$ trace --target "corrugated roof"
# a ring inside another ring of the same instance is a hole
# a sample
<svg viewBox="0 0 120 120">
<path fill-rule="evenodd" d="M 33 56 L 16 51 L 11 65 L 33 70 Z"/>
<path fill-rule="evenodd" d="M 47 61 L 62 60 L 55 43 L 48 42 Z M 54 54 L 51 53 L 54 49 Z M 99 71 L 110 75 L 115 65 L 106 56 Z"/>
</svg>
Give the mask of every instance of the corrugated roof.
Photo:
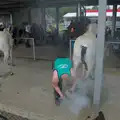
<svg viewBox="0 0 120 120">
<path fill-rule="evenodd" d="M 34 7 L 44 7 L 42 6 L 48 7 L 52 7 L 50 6 L 54 7 L 58 6 L 62 7 L 60 6 L 76 5 L 78 1 L 84 2 L 83 3 L 83 4 L 85 3 L 87 5 L 96 5 L 98 4 L 98 0 L 0 0 L 0 9 L 6 9 L 10 8 L 10 9 L 14 8 L 25 7 L 31 7 L 29 6 Z M 120 4 L 120 0 L 108 0 L 108 4 Z"/>
</svg>

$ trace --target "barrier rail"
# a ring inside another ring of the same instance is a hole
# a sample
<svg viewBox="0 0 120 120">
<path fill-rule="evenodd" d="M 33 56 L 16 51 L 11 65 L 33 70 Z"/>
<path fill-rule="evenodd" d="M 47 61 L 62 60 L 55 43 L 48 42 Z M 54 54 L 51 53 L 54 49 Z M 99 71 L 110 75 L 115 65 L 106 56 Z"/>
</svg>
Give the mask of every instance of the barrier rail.
<svg viewBox="0 0 120 120">
<path fill-rule="evenodd" d="M 108 44 L 120 44 L 120 41 L 108 41 L 110 42 L 105 42 Z"/>
<path fill-rule="evenodd" d="M 70 47 L 69 45 L 69 56 L 72 61 L 72 53 L 74 46 L 74 44 L 75 40 L 70 40 L 69 43 Z"/>
<path fill-rule="evenodd" d="M 69 43 L 69 56 L 72 61 L 72 54 L 74 46 L 74 44 L 75 40 L 70 40 Z M 120 44 L 120 41 L 110 41 L 105 43 L 107 44 L 105 50 L 108 48 L 108 45 L 113 44 Z M 108 55 L 106 56 L 109 56 L 109 52 L 108 50 Z"/>
<path fill-rule="evenodd" d="M 33 51 L 33 59 L 36 60 L 36 53 L 35 46 L 35 42 L 34 38 L 26 38 L 22 37 L 24 38 L 20 37 L 22 38 L 14 38 L 17 40 L 21 40 L 19 39 L 26 40 L 31 40 L 32 41 Z"/>
</svg>

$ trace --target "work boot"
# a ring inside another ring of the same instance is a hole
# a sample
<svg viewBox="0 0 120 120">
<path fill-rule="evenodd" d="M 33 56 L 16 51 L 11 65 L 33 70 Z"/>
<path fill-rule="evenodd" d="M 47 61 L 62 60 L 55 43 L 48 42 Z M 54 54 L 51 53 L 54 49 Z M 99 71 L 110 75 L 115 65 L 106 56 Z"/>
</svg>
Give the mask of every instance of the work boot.
<svg viewBox="0 0 120 120">
<path fill-rule="evenodd" d="M 56 106 L 60 106 L 60 102 L 58 98 L 58 101 L 56 98 L 55 102 Z"/>
<path fill-rule="evenodd" d="M 62 99 L 60 98 L 56 98 L 55 100 L 55 104 L 58 106 L 60 106 L 60 105 L 62 101 Z"/>
<path fill-rule="evenodd" d="M 92 116 L 88 116 L 87 119 L 84 120 L 105 120 L 105 118 L 103 112 L 100 111 L 98 116 L 95 118 Z"/>
<path fill-rule="evenodd" d="M 104 115 L 102 111 L 100 111 L 98 117 L 93 120 L 105 120 L 105 119 Z"/>
</svg>

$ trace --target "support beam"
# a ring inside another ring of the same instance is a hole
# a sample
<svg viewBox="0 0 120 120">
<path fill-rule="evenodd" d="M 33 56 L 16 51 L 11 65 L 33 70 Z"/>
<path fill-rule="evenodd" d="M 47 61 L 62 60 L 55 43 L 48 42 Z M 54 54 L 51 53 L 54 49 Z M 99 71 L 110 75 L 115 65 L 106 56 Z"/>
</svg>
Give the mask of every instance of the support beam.
<svg viewBox="0 0 120 120">
<path fill-rule="evenodd" d="M 30 25 L 31 23 L 31 8 L 29 8 L 28 11 L 28 19 Z"/>
<path fill-rule="evenodd" d="M 13 24 L 13 21 L 12 14 L 10 14 L 10 24 Z"/>
<path fill-rule="evenodd" d="M 56 11 L 56 26 L 57 34 L 59 34 L 59 8 L 57 6 Z"/>
<path fill-rule="evenodd" d="M 117 9 L 117 5 L 113 5 L 113 12 L 112 25 L 112 37 L 114 37 L 115 33 L 116 25 L 116 21 Z"/>
<path fill-rule="evenodd" d="M 83 13 L 84 11 L 83 16 L 87 17 L 86 16 L 86 9 L 84 5 L 83 7 Z"/>
<path fill-rule="evenodd" d="M 78 21 L 78 4 L 76 7 L 76 18 Z"/>
<path fill-rule="evenodd" d="M 43 19 L 44 21 L 43 20 L 44 25 L 44 29 L 46 32 L 46 8 L 44 6 L 43 11 Z"/>
<path fill-rule="evenodd" d="M 82 16 L 81 15 L 81 6 L 79 2 L 78 4 L 78 17 Z"/>
<path fill-rule="evenodd" d="M 77 14 L 76 16 L 77 18 L 78 21 L 81 15 L 80 12 L 81 14 L 81 8 L 80 1 L 77 5 L 77 7 L 76 11 L 78 12 L 76 12 Z"/>
<path fill-rule="evenodd" d="M 46 30 L 46 16 L 45 18 L 46 15 L 45 8 L 41 8 L 41 14 L 42 14 L 41 18 L 42 16 L 41 21 L 44 31 Z"/>
<path fill-rule="evenodd" d="M 99 0 L 99 10 L 98 25 L 98 37 L 96 43 L 96 62 L 95 77 L 94 91 L 94 95 L 93 104 L 96 112 L 98 112 L 100 107 L 100 101 L 101 93 L 103 78 L 103 67 L 104 51 L 104 46 L 105 36 L 105 32 L 106 16 L 106 12 L 107 0 Z"/>
</svg>

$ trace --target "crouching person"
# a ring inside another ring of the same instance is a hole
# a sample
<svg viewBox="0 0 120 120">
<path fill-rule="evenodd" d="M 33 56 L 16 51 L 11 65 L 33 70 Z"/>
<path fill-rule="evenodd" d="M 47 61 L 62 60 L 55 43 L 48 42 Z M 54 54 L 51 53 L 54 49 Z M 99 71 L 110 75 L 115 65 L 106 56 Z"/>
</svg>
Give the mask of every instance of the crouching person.
<svg viewBox="0 0 120 120">
<path fill-rule="evenodd" d="M 54 61 L 53 68 L 53 72 L 52 81 L 52 85 L 54 89 L 55 104 L 58 105 L 60 105 L 62 99 L 63 100 L 64 98 L 64 94 L 62 90 L 63 90 L 62 85 L 63 81 L 69 80 L 69 79 L 71 76 L 73 72 L 72 71 L 72 61 L 68 58 L 58 58 Z M 75 85 L 73 83 L 73 86 L 72 87 Z M 72 88 L 70 89 L 72 90 Z"/>
</svg>

